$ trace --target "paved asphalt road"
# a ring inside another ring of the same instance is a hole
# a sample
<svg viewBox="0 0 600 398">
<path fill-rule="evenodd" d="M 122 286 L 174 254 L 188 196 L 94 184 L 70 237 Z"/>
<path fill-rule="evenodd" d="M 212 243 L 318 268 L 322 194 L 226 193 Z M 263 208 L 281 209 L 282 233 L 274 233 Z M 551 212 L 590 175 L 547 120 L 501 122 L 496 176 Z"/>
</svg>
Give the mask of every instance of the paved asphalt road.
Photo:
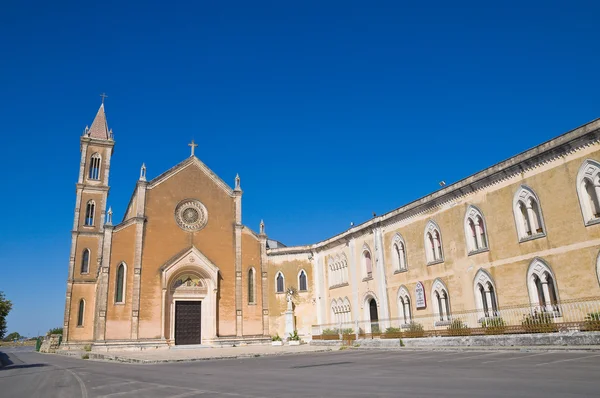
<svg viewBox="0 0 600 398">
<path fill-rule="evenodd" d="M 181 363 L 142 365 L 94 361 L 40 354 L 21 348 L 4 351 L 12 364 L 0 370 L 0 397 L 88 397 L 93 398 L 106 397 L 143 398 L 224 397 L 427 397 L 600 397 L 600 352 L 567 352 L 561 353 L 525 352 L 359 351 L 355 350 L 230 360 L 216 360 Z"/>
</svg>

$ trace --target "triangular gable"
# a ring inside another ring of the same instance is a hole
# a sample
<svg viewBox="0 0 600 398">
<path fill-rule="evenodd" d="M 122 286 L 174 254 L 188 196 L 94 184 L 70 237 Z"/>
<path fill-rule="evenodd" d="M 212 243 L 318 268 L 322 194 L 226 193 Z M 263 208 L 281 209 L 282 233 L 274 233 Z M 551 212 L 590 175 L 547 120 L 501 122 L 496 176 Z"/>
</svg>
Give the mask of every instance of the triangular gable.
<svg viewBox="0 0 600 398">
<path fill-rule="evenodd" d="M 230 196 L 234 196 L 232 188 L 227 184 L 200 160 L 196 156 L 191 156 L 185 160 L 153 179 L 149 182 L 148 189 L 152 189 L 188 167 L 197 167 L 211 179 L 218 186 Z"/>
<path fill-rule="evenodd" d="M 195 247 L 193 246 L 180 252 L 167 261 L 160 269 L 163 276 L 162 280 L 163 288 L 167 287 L 168 280 L 180 269 L 189 268 L 193 267 L 200 270 L 203 276 L 207 278 L 216 286 L 218 280 L 219 268 Z"/>
</svg>

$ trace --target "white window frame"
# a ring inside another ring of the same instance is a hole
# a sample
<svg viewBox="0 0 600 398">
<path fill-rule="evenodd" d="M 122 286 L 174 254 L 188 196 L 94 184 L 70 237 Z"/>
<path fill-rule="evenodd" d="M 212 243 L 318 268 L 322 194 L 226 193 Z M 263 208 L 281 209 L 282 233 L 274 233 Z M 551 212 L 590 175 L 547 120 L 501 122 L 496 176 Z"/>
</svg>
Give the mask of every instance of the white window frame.
<svg viewBox="0 0 600 398">
<path fill-rule="evenodd" d="M 364 279 L 373 279 L 374 271 L 374 266 L 373 255 L 371 250 L 367 244 L 364 244 L 361 251 L 361 262 L 363 271 Z M 370 276 L 369 274 L 367 266 L 367 259 L 364 253 L 368 253 L 370 261 L 371 269 Z"/>
<path fill-rule="evenodd" d="M 473 288 L 475 301 L 480 321 L 486 318 L 491 318 L 499 316 L 499 311 L 498 296 L 495 283 L 490 274 L 485 269 L 479 269 L 474 278 Z M 484 289 L 485 297 L 485 304 L 480 290 L 480 286 Z M 490 292 L 489 286 L 492 288 Z M 486 312 L 486 306 L 487 308 L 487 315 Z"/>
<path fill-rule="evenodd" d="M 407 255 L 406 244 L 402 236 L 398 233 L 396 233 L 393 238 L 391 246 L 391 256 L 395 272 L 403 272 L 408 270 Z"/>
<path fill-rule="evenodd" d="M 530 302 L 534 312 L 545 312 L 553 314 L 555 317 L 560 316 L 560 303 L 559 292 L 556 277 L 549 265 L 541 258 L 536 257 L 530 263 L 527 274 L 527 284 Z M 551 287 L 553 288 L 556 301 L 555 305 L 552 302 L 551 292 L 549 284 L 548 277 L 550 277 L 552 281 Z M 536 277 L 540 279 L 542 291 L 539 291 L 536 281 Z M 540 302 L 540 295 L 544 297 L 545 305 Z"/>
<path fill-rule="evenodd" d="M 96 181 L 100 181 L 101 179 L 101 172 L 102 156 L 97 151 L 90 156 L 90 162 L 88 170 L 88 180 Z M 95 173 L 93 173 L 94 167 L 95 166 L 97 166 L 97 169 Z"/>
<path fill-rule="evenodd" d="M 309 290 L 308 285 L 309 287 L 308 280 L 308 276 L 305 270 L 303 269 L 301 269 L 298 273 L 297 277 L 298 287 L 298 291 L 301 292 L 308 292 Z M 304 273 L 306 281 L 306 289 L 304 290 L 301 289 L 300 276 L 301 276 L 304 271 Z"/>
<path fill-rule="evenodd" d="M 434 220 L 429 220 L 424 230 L 424 241 L 427 263 L 429 265 L 440 263 L 445 261 L 444 259 L 443 240 L 441 230 L 438 225 Z M 439 245 L 440 246 L 436 246 L 436 235 Z M 438 249 L 438 252 L 435 250 Z"/>
<path fill-rule="evenodd" d="M 600 223 L 600 217 L 596 217 L 596 214 L 600 214 L 600 163 L 590 159 L 586 159 L 582 164 L 577 175 L 577 192 L 585 227 L 586 226 L 592 225 Z M 596 204 L 593 203 L 594 198 L 591 198 L 585 187 L 586 182 L 590 183 L 594 189 L 593 194 L 596 199 Z M 596 210 L 592 208 L 596 206 Z"/>
<path fill-rule="evenodd" d="M 402 323 L 401 327 L 407 326 L 411 323 L 413 318 L 412 301 L 409 291 L 403 284 L 398 290 L 397 299 L 398 311 L 398 315 Z M 407 316 L 406 311 L 408 307 L 408 314 Z"/>
<path fill-rule="evenodd" d="M 115 304 L 118 305 L 124 305 L 126 301 L 127 274 L 127 264 L 123 261 L 122 261 L 117 265 L 116 269 L 115 278 L 115 292 L 113 299 Z M 122 299 L 121 301 L 117 301 L 118 276 L 118 271 L 120 266 L 123 266 L 123 280 L 122 295 Z"/>
<path fill-rule="evenodd" d="M 523 242 L 540 238 L 546 236 L 546 230 L 543 216 L 541 203 L 535 192 L 529 187 L 525 185 L 521 185 L 514 195 L 513 202 L 513 211 L 519 242 Z M 537 213 L 534 208 L 534 203 L 537 209 Z M 531 233 L 526 233 L 528 228 Z"/>
<path fill-rule="evenodd" d="M 277 294 L 281 294 L 285 293 L 285 278 L 284 274 L 280 271 L 278 271 L 275 276 L 275 291 Z M 278 291 L 278 289 L 277 280 L 279 275 L 281 275 L 283 279 L 283 289 L 282 291 Z"/>
<path fill-rule="evenodd" d="M 487 251 L 489 250 L 489 238 L 485 219 L 480 209 L 473 205 L 469 205 L 465 214 L 464 223 L 464 228 L 468 254 L 475 254 Z M 471 222 L 473 225 L 473 229 L 471 229 Z M 480 232 L 483 228 L 483 233 Z M 475 236 L 472 235 L 474 231 Z"/>
<path fill-rule="evenodd" d="M 94 200 L 92 199 L 91 199 L 87 201 L 84 214 L 84 226 L 89 227 L 93 227 L 95 224 L 95 215 L 96 205 Z M 88 219 L 87 214 L 88 216 L 88 207 L 89 207 L 92 206 L 91 217 L 91 224 L 87 223 Z"/>
<path fill-rule="evenodd" d="M 446 285 L 440 278 L 436 278 L 433 283 L 431 292 L 432 308 L 435 321 L 433 326 L 445 326 L 449 324 L 452 318 L 452 314 L 449 291 Z M 438 301 L 438 296 L 441 300 L 441 314 L 440 311 L 440 301 Z"/>
</svg>

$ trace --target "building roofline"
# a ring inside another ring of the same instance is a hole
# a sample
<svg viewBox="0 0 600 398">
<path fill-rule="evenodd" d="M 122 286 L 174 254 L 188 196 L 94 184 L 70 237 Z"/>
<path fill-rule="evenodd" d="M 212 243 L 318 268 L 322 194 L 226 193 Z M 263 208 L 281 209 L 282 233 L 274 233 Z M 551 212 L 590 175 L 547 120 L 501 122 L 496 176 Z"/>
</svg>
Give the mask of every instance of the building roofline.
<svg viewBox="0 0 600 398">
<path fill-rule="evenodd" d="M 345 231 L 311 245 L 293 246 L 268 250 L 267 254 L 289 254 L 315 250 L 321 250 L 341 240 L 348 240 L 354 235 L 362 234 L 366 230 L 377 225 L 384 224 L 400 216 L 410 216 L 466 195 L 530 169 L 600 140 L 600 118 L 598 118 L 509 158 L 436 191 L 415 200 L 372 219 L 368 220 Z"/>
</svg>

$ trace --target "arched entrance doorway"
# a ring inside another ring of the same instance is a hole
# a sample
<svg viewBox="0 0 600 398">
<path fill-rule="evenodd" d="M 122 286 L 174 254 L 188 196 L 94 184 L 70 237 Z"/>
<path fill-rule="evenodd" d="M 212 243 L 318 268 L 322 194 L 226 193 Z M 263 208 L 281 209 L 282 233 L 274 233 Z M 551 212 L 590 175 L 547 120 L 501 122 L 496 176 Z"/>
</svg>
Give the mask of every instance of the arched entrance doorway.
<svg viewBox="0 0 600 398">
<path fill-rule="evenodd" d="M 218 268 L 199 251 L 192 247 L 189 251 L 161 267 L 163 292 L 162 308 L 163 328 L 163 338 L 167 340 L 170 345 L 183 345 L 211 343 L 217 336 L 217 316 Z"/>
</svg>

